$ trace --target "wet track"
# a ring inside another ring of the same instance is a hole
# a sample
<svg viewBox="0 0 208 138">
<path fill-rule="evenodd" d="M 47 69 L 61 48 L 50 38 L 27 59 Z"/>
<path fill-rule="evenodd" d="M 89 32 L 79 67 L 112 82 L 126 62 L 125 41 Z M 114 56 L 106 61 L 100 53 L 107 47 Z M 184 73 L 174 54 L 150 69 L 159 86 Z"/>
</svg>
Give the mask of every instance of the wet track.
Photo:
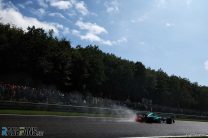
<svg viewBox="0 0 208 138">
<path fill-rule="evenodd" d="M 22 116 L 4 115 L 0 115 L 0 127 L 4 126 L 17 127 L 38 127 L 39 130 L 44 131 L 44 137 L 55 137 L 64 138 L 87 137 L 85 138 L 92 137 L 106 138 L 113 137 L 125 137 L 158 136 L 164 136 L 183 135 L 208 134 L 208 123 L 206 122 L 177 121 L 175 124 L 154 124 L 138 123 L 131 121 L 115 119 L 105 118 L 99 118 L 77 117 L 65 117 L 43 116 Z"/>
</svg>

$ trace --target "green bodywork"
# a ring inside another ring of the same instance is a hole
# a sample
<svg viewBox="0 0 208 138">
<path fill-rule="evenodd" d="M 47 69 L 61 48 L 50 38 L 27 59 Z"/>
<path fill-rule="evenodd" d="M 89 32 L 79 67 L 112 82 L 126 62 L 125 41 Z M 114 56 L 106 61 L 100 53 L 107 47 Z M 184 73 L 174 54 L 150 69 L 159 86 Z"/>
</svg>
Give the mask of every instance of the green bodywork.
<svg viewBox="0 0 208 138">
<path fill-rule="evenodd" d="M 149 118 L 153 118 L 152 119 L 159 122 L 160 120 L 161 122 L 162 117 L 161 117 L 156 114 L 152 112 L 148 112 L 150 113 L 147 113 L 147 117 Z"/>
</svg>

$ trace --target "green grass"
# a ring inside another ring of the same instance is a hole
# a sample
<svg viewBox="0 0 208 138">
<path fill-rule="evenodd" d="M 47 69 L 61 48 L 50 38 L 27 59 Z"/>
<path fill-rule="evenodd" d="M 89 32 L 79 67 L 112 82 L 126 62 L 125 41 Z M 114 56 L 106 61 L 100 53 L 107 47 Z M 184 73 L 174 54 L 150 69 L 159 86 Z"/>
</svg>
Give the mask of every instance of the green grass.
<svg viewBox="0 0 208 138">
<path fill-rule="evenodd" d="M 66 116 L 84 116 L 99 117 L 115 117 L 115 116 L 104 114 L 94 114 L 86 113 L 70 112 L 62 112 L 50 111 L 46 111 L 30 110 L 25 110 L 9 109 L 0 109 L 0 114 L 13 114 L 28 115 L 51 115 Z"/>
<path fill-rule="evenodd" d="M 64 112 L 52 111 L 34 110 L 18 109 L 0 109 L 0 114 L 11 114 L 28 115 L 52 115 L 56 116 L 54 115 L 61 116 L 81 116 L 98 117 L 110 117 L 121 118 L 121 116 L 108 114 L 99 114 L 87 113 L 71 112 Z M 208 120 L 193 119 L 187 118 L 189 119 L 185 118 L 176 118 L 176 122 L 177 120 L 182 121 L 191 121 L 204 122 L 208 122 Z"/>
</svg>

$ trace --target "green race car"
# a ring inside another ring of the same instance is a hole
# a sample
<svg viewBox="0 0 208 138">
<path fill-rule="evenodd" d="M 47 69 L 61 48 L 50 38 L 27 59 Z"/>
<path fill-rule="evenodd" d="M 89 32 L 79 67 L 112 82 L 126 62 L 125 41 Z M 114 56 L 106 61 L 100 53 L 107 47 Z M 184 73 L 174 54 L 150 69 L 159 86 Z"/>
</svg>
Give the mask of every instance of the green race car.
<svg viewBox="0 0 208 138">
<path fill-rule="evenodd" d="M 164 123 L 171 124 L 176 122 L 174 120 L 173 117 L 162 117 L 152 112 L 147 112 L 149 113 L 141 114 L 137 113 L 137 115 L 135 121 L 138 122 L 154 123 Z"/>
<path fill-rule="evenodd" d="M 161 117 L 156 114 L 152 112 L 151 112 L 147 114 L 146 118 L 146 122 L 149 123 L 161 123 L 162 121 L 162 117 Z"/>
</svg>

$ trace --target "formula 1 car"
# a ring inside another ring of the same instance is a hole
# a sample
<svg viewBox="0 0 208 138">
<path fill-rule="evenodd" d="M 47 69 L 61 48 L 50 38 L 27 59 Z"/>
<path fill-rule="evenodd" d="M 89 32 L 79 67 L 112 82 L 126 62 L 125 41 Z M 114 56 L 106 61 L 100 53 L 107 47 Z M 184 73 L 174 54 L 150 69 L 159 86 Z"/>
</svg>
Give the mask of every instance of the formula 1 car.
<svg viewBox="0 0 208 138">
<path fill-rule="evenodd" d="M 169 116 L 167 117 L 162 117 L 152 112 L 147 112 L 149 113 L 142 113 L 144 114 L 138 113 L 136 115 L 135 121 L 138 122 L 155 123 L 165 123 L 170 124 L 175 123 L 174 118 Z"/>
</svg>

